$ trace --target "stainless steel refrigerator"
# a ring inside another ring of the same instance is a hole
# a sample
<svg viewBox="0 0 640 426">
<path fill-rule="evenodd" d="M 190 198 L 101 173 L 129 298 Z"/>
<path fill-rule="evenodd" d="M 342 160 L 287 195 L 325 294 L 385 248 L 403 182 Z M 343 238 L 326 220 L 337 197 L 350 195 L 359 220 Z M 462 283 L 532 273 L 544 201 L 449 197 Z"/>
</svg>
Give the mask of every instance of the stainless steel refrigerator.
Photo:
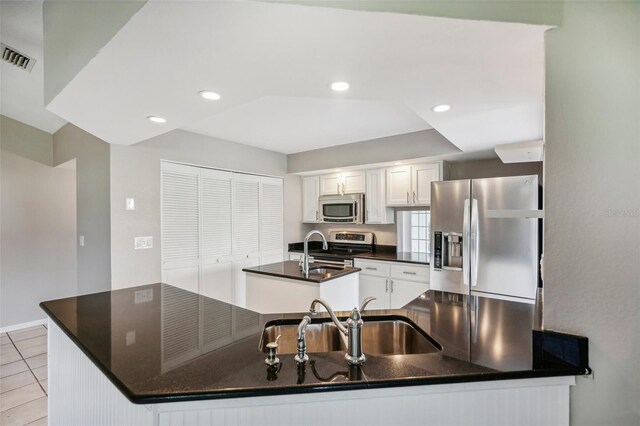
<svg viewBox="0 0 640 426">
<path fill-rule="evenodd" d="M 537 294 L 539 258 L 538 224 L 538 175 L 436 182 L 431 185 L 431 231 L 430 288 L 436 290 L 534 303 Z"/>
</svg>

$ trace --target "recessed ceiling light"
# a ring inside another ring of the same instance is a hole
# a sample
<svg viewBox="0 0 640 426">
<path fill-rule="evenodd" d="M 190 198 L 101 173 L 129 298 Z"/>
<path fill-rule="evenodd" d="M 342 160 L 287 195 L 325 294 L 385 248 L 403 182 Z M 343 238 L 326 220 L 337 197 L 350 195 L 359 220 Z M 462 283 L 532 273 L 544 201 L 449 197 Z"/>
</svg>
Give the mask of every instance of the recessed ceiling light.
<svg viewBox="0 0 640 426">
<path fill-rule="evenodd" d="M 336 81 L 331 84 L 331 88 L 332 90 L 340 92 L 348 90 L 350 86 L 349 83 L 342 81 Z"/>
<path fill-rule="evenodd" d="M 340 170 L 342 169 L 336 169 L 333 171 L 338 172 L 342 171 Z"/>
<path fill-rule="evenodd" d="M 215 92 L 206 90 L 204 90 L 199 92 L 200 96 L 205 99 L 210 100 L 217 100 L 221 99 L 221 95 Z"/>
<path fill-rule="evenodd" d="M 435 106 L 431 109 L 435 112 L 445 112 L 451 109 L 451 106 L 446 104 L 443 104 Z"/>
<path fill-rule="evenodd" d="M 402 165 L 402 162 L 395 162 L 394 165 Z"/>
<path fill-rule="evenodd" d="M 148 116 L 147 118 L 151 121 L 155 123 L 165 123 L 166 121 L 167 120 L 161 117 L 155 116 Z"/>
</svg>

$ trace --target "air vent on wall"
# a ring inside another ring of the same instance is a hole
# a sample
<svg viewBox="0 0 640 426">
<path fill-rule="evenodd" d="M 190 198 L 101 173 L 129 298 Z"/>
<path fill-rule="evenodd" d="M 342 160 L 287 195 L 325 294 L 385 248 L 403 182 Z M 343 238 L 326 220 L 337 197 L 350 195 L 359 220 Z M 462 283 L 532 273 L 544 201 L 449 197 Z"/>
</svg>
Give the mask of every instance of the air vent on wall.
<svg viewBox="0 0 640 426">
<path fill-rule="evenodd" d="M 29 57 L 13 48 L 2 43 L 0 43 L 0 52 L 2 52 L 2 60 L 27 71 L 30 72 L 36 62 L 34 58 Z"/>
</svg>

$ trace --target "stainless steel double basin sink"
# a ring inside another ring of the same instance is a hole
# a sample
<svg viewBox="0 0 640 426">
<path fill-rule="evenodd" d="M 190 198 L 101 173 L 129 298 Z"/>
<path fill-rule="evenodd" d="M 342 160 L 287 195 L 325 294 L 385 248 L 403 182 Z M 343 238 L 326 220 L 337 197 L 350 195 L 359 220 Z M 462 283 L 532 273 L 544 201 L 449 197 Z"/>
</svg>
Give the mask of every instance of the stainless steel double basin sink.
<svg viewBox="0 0 640 426">
<path fill-rule="evenodd" d="M 442 346 L 408 319 L 400 316 L 364 317 L 363 334 L 363 352 L 368 355 L 393 355 L 426 354 L 442 351 Z M 306 337 L 307 353 L 315 353 L 339 351 L 345 352 L 347 348 L 346 338 L 328 317 L 319 319 L 313 319 L 306 329 Z M 297 354 L 297 328 L 300 320 L 276 320 L 265 324 L 259 347 L 263 352 L 267 352 L 266 344 L 274 341 L 279 334 L 278 354 Z"/>
</svg>

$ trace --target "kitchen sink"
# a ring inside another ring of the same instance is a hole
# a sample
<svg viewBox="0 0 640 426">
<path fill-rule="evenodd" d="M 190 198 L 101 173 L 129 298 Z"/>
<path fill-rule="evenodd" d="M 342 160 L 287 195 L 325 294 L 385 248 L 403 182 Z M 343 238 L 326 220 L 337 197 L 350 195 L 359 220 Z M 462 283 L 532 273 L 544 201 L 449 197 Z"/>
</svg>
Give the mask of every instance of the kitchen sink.
<svg viewBox="0 0 640 426">
<path fill-rule="evenodd" d="M 364 354 L 379 355 L 425 354 L 442 351 L 442 347 L 428 335 L 409 323 L 400 319 L 392 319 L 394 320 L 370 321 L 365 321 L 363 327 L 363 350 Z"/>
<path fill-rule="evenodd" d="M 346 343 L 337 327 L 332 322 L 312 323 L 306 327 L 306 335 L 307 353 L 339 351 L 346 351 Z M 266 325 L 263 332 L 259 347 L 261 351 L 267 353 L 266 344 L 274 341 L 280 335 L 277 352 L 280 354 L 297 354 L 297 328 L 300 320 L 293 320 L 296 322 L 291 324 L 288 320 L 283 324 L 278 321 L 271 322 Z"/>
<path fill-rule="evenodd" d="M 321 275 L 325 275 L 326 274 L 344 270 L 344 268 L 343 267 L 323 266 L 325 265 L 321 266 L 311 267 L 309 269 L 309 274 Z"/>
<path fill-rule="evenodd" d="M 363 353 L 370 355 L 395 355 L 424 354 L 442 351 L 441 345 L 406 318 L 398 316 L 364 318 L 363 333 Z M 345 352 L 347 348 L 347 339 L 328 318 L 322 318 L 323 322 L 312 319 L 312 323 L 307 326 L 306 333 L 307 353 L 341 351 Z M 266 324 L 262 334 L 259 349 L 263 352 L 267 353 L 266 344 L 275 340 L 277 336 L 282 335 L 279 341 L 278 354 L 297 354 L 297 328 L 300 320 L 277 320 Z"/>
</svg>

